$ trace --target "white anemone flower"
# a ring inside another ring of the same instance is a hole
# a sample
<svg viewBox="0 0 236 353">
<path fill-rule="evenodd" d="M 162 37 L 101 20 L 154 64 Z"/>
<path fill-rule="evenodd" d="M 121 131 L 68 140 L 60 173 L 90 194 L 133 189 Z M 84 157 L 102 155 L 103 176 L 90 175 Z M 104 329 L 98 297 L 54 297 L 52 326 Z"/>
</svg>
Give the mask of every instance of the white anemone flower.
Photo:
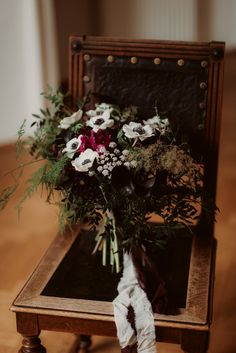
<svg viewBox="0 0 236 353">
<path fill-rule="evenodd" d="M 74 113 L 70 116 L 63 118 L 60 123 L 58 127 L 62 129 L 67 129 L 73 124 L 77 122 L 81 119 L 83 115 L 83 112 L 80 108 L 78 111 Z"/>
<path fill-rule="evenodd" d="M 142 141 L 154 135 L 154 133 L 152 127 L 149 125 L 142 125 L 141 123 L 131 122 L 128 124 L 123 125 L 123 128 L 122 128 L 125 134 L 125 136 L 131 139 L 139 139 Z"/>
<path fill-rule="evenodd" d="M 86 172 L 90 170 L 93 165 L 95 159 L 98 159 L 98 153 L 88 148 L 83 152 L 74 160 L 71 163 L 76 170 L 77 171 L 82 172 Z"/>
<path fill-rule="evenodd" d="M 110 119 L 110 115 L 111 111 L 109 110 L 110 109 L 106 110 L 101 114 L 90 118 L 86 123 L 86 125 L 92 128 L 94 132 L 96 132 L 100 129 L 104 130 L 113 126 L 114 124 L 114 120 L 112 119 Z"/>
<path fill-rule="evenodd" d="M 113 109 L 111 105 L 107 103 L 100 103 L 102 104 L 98 104 L 96 107 L 96 113 L 99 113 L 97 114 L 104 112 L 105 110 L 109 110 L 112 111 Z"/>
<path fill-rule="evenodd" d="M 67 142 L 66 146 L 62 151 L 62 153 L 67 153 L 65 154 L 69 157 L 67 158 L 73 158 L 73 157 L 75 153 L 79 148 L 81 144 L 81 136 L 83 135 L 81 135 L 77 138 L 73 138 Z"/>
<path fill-rule="evenodd" d="M 104 103 L 100 103 L 102 104 L 97 104 L 95 110 L 90 110 L 86 112 L 86 115 L 90 117 L 94 117 L 99 115 L 103 113 L 104 111 L 109 110 L 111 114 L 112 110 L 113 112 L 113 108 L 110 104 Z"/>
<path fill-rule="evenodd" d="M 159 115 L 154 116 L 154 117 L 147 120 L 143 120 L 143 124 L 151 126 L 154 129 L 158 130 L 161 134 L 165 133 L 166 130 L 169 125 L 169 121 L 168 118 L 162 119 L 161 118 Z"/>
</svg>

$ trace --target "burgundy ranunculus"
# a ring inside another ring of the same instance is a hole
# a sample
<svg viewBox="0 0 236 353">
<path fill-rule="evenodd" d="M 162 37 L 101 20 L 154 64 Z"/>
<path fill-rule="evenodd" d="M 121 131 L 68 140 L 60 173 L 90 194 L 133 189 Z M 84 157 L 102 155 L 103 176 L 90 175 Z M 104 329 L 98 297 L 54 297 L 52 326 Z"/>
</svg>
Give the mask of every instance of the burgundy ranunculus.
<svg viewBox="0 0 236 353">
<path fill-rule="evenodd" d="M 102 148 L 106 148 L 108 147 L 110 142 L 111 142 L 111 136 L 109 133 L 105 133 L 102 129 L 99 129 L 96 134 L 92 129 L 91 131 L 89 141 L 91 148 L 95 151 L 100 152 Z"/>
<path fill-rule="evenodd" d="M 79 152 L 83 152 L 88 148 L 90 148 L 89 137 L 85 135 L 80 135 L 81 137 L 81 143 L 79 148 Z"/>
<path fill-rule="evenodd" d="M 87 149 L 89 148 L 99 153 L 105 148 L 106 149 L 109 145 L 111 141 L 111 136 L 109 133 L 105 133 L 102 129 L 99 129 L 97 133 L 96 133 L 92 130 L 89 131 L 90 136 L 86 134 L 82 135 L 80 135 L 80 139 L 81 143 L 79 148 L 79 152 L 83 152 Z"/>
</svg>

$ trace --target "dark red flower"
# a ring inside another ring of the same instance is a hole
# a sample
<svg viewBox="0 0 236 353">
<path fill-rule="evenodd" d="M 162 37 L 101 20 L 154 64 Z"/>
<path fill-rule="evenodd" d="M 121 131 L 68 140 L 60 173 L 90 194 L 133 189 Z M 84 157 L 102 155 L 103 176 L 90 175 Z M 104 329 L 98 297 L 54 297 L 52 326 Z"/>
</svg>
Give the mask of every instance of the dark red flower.
<svg viewBox="0 0 236 353">
<path fill-rule="evenodd" d="M 94 151 L 101 152 L 99 151 L 103 148 L 107 148 L 108 147 L 110 142 L 111 142 L 111 136 L 109 133 L 105 133 L 102 129 L 99 129 L 96 134 L 92 129 L 91 131 L 89 140 L 90 146 Z"/>
<path fill-rule="evenodd" d="M 93 130 L 85 131 L 84 134 L 80 135 L 81 137 L 81 143 L 79 148 L 79 152 L 83 152 L 88 148 L 90 148 L 95 151 L 99 153 L 100 152 L 105 148 L 106 149 L 111 141 L 111 136 L 109 133 L 105 133 L 102 129 L 99 129 L 96 134 Z"/>
<path fill-rule="evenodd" d="M 85 135 L 82 135 L 81 138 L 81 143 L 79 149 L 80 152 L 84 152 L 87 148 L 90 148 L 89 137 Z"/>
</svg>

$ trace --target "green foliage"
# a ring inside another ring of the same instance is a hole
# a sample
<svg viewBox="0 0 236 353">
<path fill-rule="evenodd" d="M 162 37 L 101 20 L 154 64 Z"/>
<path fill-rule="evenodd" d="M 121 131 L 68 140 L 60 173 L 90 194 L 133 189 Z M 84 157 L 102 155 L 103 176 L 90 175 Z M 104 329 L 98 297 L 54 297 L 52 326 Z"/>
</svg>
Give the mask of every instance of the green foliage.
<svg viewBox="0 0 236 353">
<path fill-rule="evenodd" d="M 47 168 L 43 174 L 41 178 L 41 183 L 46 185 L 47 187 L 52 188 L 58 186 L 60 178 L 64 168 L 68 162 L 69 159 L 68 158 L 65 154 L 61 159 L 54 161 L 49 161 L 47 165 Z"/>
<path fill-rule="evenodd" d="M 29 186 L 27 188 L 24 193 L 22 197 L 16 206 L 17 211 L 19 216 L 22 209 L 22 204 L 36 192 L 39 186 L 41 186 L 42 182 L 42 178 L 44 174 L 46 171 L 47 165 L 44 165 L 38 168 L 36 172 L 34 172 L 32 176 L 28 181 Z"/>
<path fill-rule="evenodd" d="M 24 148 L 24 140 L 23 142 L 22 138 L 25 132 L 26 120 L 24 120 L 19 129 L 17 133 L 18 137 L 17 141 L 15 147 L 16 145 L 16 158 L 18 159 L 22 152 Z"/>
<path fill-rule="evenodd" d="M 79 132 L 83 126 L 81 123 L 78 123 L 76 124 L 71 127 L 71 131 L 74 133 L 79 133 Z"/>
<path fill-rule="evenodd" d="M 0 195 L 0 211 L 2 211 L 6 206 L 9 201 L 9 200 L 13 194 L 16 190 L 18 185 L 17 184 L 13 184 L 15 185 L 9 186 L 2 191 Z"/>
<path fill-rule="evenodd" d="M 125 136 L 123 130 L 119 130 L 118 135 L 117 133 L 117 138 L 119 145 L 123 147 L 124 148 L 128 148 L 130 147 L 130 143 L 129 142 Z"/>
<path fill-rule="evenodd" d="M 66 226 L 67 226 L 70 228 L 76 223 L 77 219 L 77 215 L 76 210 L 73 206 L 68 198 L 66 198 L 62 201 L 58 203 L 59 209 L 58 219 L 59 229 L 61 233 L 63 232 Z"/>
<path fill-rule="evenodd" d="M 41 95 L 45 98 L 50 102 L 51 102 L 54 108 L 54 114 L 58 112 L 61 108 L 63 104 L 65 97 L 60 90 L 57 90 L 54 94 L 52 87 L 48 86 L 48 90 L 46 92 L 42 92 Z M 44 116 L 44 112 L 42 111 L 41 112 Z"/>
</svg>

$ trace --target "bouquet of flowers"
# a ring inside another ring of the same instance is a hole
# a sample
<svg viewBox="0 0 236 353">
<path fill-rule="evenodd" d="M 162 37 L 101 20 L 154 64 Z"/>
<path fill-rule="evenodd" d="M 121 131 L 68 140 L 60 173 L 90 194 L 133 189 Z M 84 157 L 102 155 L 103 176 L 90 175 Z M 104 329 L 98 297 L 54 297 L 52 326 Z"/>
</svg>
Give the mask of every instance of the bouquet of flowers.
<svg viewBox="0 0 236 353">
<path fill-rule="evenodd" d="M 131 258 L 129 254 L 150 245 L 164 247 L 169 236 L 176 227 L 183 226 L 191 229 L 191 225 L 195 224 L 204 211 L 201 199 L 203 184 L 203 169 L 201 164 L 196 162 L 191 155 L 191 147 L 184 141 L 179 141 L 172 128 L 172 122 L 158 111 L 157 107 L 153 107 L 153 115 L 140 120 L 138 106 L 122 107 L 104 102 L 98 103 L 91 109 L 86 109 L 87 99 L 79 102 L 76 110 L 72 110 L 67 102 L 67 96 L 49 89 L 44 95 L 51 105 L 47 109 L 42 109 L 39 115 L 33 114 L 35 120 L 32 124 L 35 128 L 32 136 L 24 140 L 24 122 L 19 131 L 19 138 L 16 145 L 18 155 L 26 147 L 33 157 L 33 161 L 43 161 L 29 181 L 29 185 L 18 206 L 36 190 L 41 185 L 47 192 L 47 202 L 56 202 L 59 207 L 59 223 L 62 231 L 65 226 L 72 227 L 78 223 L 88 225 L 97 232 L 94 253 L 101 250 L 103 265 L 109 264 L 118 273 L 121 267 L 120 259 L 123 258 L 123 276 L 118 288 L 119 295 L 114 302 L 114 311 L 118 329 L 118 335 L 123 348 L 135 342 L 134 333 L 127 321 L 128 311 L 122 312 L 127 294 L 136 316 L 136 325 L 141 325 L 140 338 L 147 327 L 151 327 L 148 342 L 151 352 L 155 351 L 155 332 L 152 312 L 146 296 L 141 287 L 137 285 L 137 277 L 134 269 L 135 257 Z M 0 207 L 3 208 L 16 187 L 24 165 L 21 165 L 18 177 L 14 176 L 15 184 L 3 191 L 0 200 Z M 131 336 L 123 342 L 124 325 Z M 153 223 L 153 217 L 159 220 Z"/>
<path fill-rule="evenodd" d="M 140 121 L 138 107 L 120 107 L 106 103 L 96 104 L 92 110 L 85 110 L 86 100 L 79 102 L 77 111 L 72 111 L 67 102 L 67 95 L 50 90 L 43 95 L 50 103 L 50 108 L 42 109 L 40 115 L 33 114 L 35 120 L 32 125 L 36 126 L 33 136 L 23 141 L 24 123 L 20 129 L 17 144 L 18 155 L 26 145 L 34 159 L 45 161 L 29 180 L 30 184 L 20 203 L 28 197 L 41 185 L 47 190 L 47 201 L 54 202 L 53 194 L 57 193 L 56 203 L 59 207 L 59 220 L 60 228 L 77 224 L 88 224 L 97 231 L 97 244 L 94 250 L 102 250 L 103 265 L 109 262 L 118 272 L 120 268 L 120 249 L 130 250 L 133 246 L 149 243 L 164 246 L 168 232 L 179 224 L 190 225 L 199 218 L 203 175 L 201 165 L 195 162 L 191 155 L 190 147 L 185 142 L 178 143 L 172 130 L 170 121 L 161 115 L 155 106 L 153 116 Z M 14 188 L 5 190 L 1 198 L 1 203 L 5 204 Z M 160 221 L 157 225 L 150 221 L 153 215 L 157 215 Z"/>
</svg>

